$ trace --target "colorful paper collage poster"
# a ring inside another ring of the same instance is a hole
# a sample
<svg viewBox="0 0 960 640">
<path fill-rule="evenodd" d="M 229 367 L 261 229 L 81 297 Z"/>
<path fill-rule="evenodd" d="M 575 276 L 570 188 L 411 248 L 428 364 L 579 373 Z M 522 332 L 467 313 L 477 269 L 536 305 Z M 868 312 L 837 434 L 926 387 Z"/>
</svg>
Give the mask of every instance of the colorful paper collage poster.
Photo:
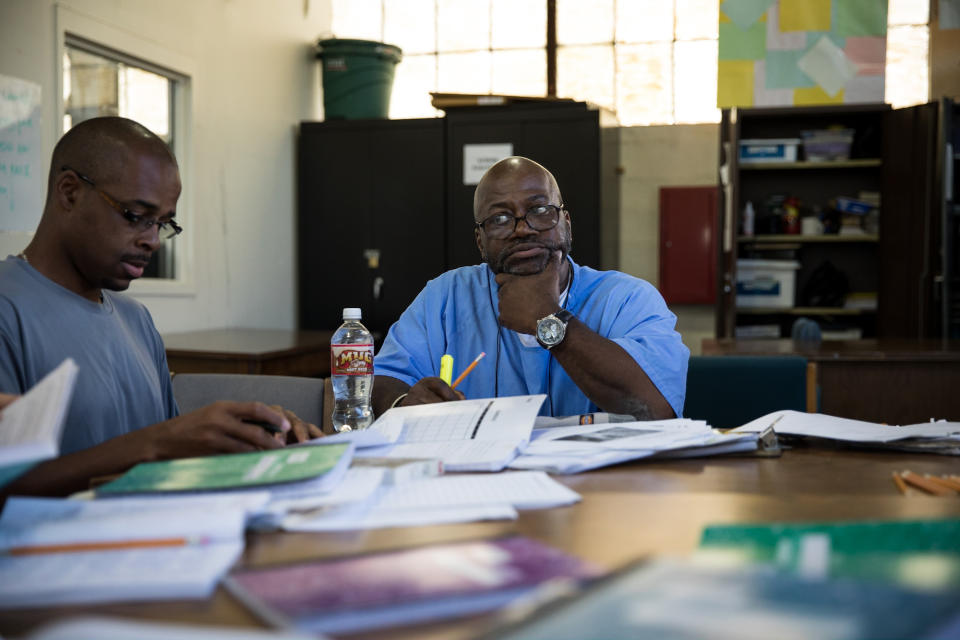
<svg viewBox="0 0 960 640">
<path fill-rule="evenodd" d="M 887 0 L 720 0 L 718 75 L 718 107 L 778 106 L 883 102 L 887 19 Z"/>
</svg>

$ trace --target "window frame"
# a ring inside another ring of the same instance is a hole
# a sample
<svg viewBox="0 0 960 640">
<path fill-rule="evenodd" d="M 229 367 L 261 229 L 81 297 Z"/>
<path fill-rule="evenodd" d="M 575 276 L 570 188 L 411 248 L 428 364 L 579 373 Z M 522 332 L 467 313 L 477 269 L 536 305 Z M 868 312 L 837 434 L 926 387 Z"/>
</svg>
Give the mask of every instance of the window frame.
<svg viewBox="0 0 960 640">
<path fill-rule="evenodd" d="M 168 49 L 137 34 L 83 15 L 57 4 L 55 24 L 57 48 L 56 63 L 55 129 L 57 140 L 63 135 L 64 97 L 63 59 L 68 45 L 73 45 L 92 53 L 125 62 L 168 77 L 176 81 L 171 97 L 173 151 L 177 159 L 182 185 L 182 189 L 177 208 L 177 219 L 186 231 L 176 238 L 177 248 L 173 253 L 175 278 L 141 278 L 132 282 L 129 291 L 131 295 L 191 297 L 196 294 L 194 275 L 194 234 L 196 227 L 193 204 L 194 200 L 192 161 L 192 81 L 196 76 L 196 67 L 191 59 Z"/>
</svg>

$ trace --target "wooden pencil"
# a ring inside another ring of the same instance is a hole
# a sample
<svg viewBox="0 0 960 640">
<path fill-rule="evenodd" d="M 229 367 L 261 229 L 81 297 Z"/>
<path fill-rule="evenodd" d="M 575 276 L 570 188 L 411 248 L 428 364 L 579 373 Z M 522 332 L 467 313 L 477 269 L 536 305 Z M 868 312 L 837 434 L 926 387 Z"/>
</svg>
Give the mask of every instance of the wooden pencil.
<svg viewBox="0 0 960 640">
<path fill-rule="evenodd" d="M 942 476 L 936 476 L 926 473 L 924 477 L 932 482 L 955 492 L 960 492 L 960 482 L 954 481 Z"/>
<path fill-rule="evenodd" d="M 904 470 L 900 475 L 902 479 L 911 485 L 933 495 L 940 496 L 951 495 L 952 491 L 928 480 L 908 470 Z"/>
<path fill-rule="evenodd" d="M 907 495 L 909 489 L 903 479 L 899 476 L 897 472 L 893 472 L 892 475 L 893 480 L 899 491 L 902 495 Z"/>
<path fill-rule="evenodd" d="M 10 548 L 1 553 L 12 556 L 33 555 L 56 553 L 77 552 L 147 548 L 186 546 L 192 542 L 191 538 L 179 537 L 170 538 L 86 542 L 55 544 L 31 545 Z"/>
<path fill-rule="evenodd" d="M 457 378 L 452 384 L 451 388 L 455 389 L 462 381 L 476 366 L 481 359 L 485 356 L 485 352 L 481 352 L 470 364 Z"/>
</svg>

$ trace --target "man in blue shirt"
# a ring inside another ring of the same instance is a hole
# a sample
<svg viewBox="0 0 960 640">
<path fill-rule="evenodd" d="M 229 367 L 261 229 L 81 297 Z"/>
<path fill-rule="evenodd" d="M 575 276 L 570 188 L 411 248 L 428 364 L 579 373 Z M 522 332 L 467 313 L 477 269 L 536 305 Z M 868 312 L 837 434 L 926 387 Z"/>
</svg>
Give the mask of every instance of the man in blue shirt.
<svg viewBox="0 0 960 640">
<path fill-rule="evenodd" d="M 473 398 L 547 393 L 542 413 L 559 416 L 602 411 L 635 415 L 638 419 L 663 419 L 682 415 L 689 352 L 675 329 L 676 319 L 652 284 L 616 271 L 603 272 L 578 265 L 571 259 L 572 225 L 554 176 L 541 165 L 523 157 L 510 157 L 492 166 L 480 181 L 474 196 L 475 239 L 485 264 L 452 270 L 431 281 L 391 328 L 375 360 L 374 409 L 377 415 L 395 406 Z M 455 390 L 437 377 L 441 355 L 449 352 L 462 367 L 483 351 L 487 355 Z"/>
</svg>

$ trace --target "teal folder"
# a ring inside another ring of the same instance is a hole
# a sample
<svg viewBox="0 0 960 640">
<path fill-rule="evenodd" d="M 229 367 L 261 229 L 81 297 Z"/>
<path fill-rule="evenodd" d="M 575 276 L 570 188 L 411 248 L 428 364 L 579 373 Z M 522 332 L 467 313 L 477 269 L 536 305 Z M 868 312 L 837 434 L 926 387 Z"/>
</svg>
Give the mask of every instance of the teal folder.
<svg viewBox="0 0 960 640">
<path fill-rule="evenodd" d="M 704 530 L 700 544 L 700 552 L 724 554 L 729 559 L 772 565 L 791 573 L 833 578 L 847 577 L 888 582 L 925 590 L 960 589 L 960 519 L 935 520 L 837 522 L 833 523 L 785 523 L 709 526 Z"/>
<path fill-rule="evenodd" d="M 138 464 L 119 478 L 98 488 L 96 493 L 107 495 L 141 493 L 246 489 L 318 478 L 326 474 L 335 475 L 346 471 L 352 456 L 353 444 L 339 444 L 303 446 L 249 453 L 218 455 Z"/>
</svg>

